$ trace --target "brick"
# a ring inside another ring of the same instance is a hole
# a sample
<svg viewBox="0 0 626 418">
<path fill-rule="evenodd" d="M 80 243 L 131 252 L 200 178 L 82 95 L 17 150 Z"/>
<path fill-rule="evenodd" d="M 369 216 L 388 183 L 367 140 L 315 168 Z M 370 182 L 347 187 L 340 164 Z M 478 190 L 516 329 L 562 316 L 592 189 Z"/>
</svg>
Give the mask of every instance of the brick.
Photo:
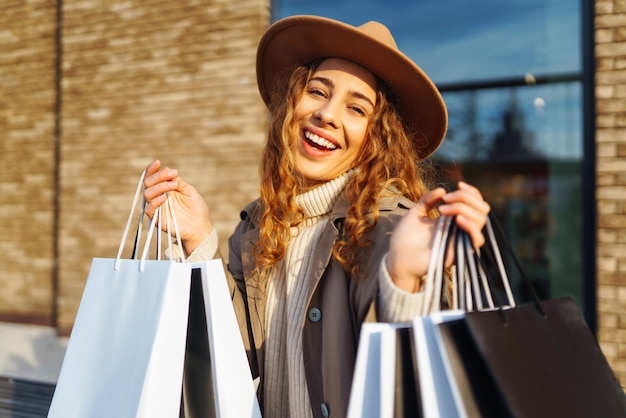
<svg viewBox="0 0 626 418">
<path fill-rule="evenodd" d="M 619 156 L 618 152 L 619 148 L 619 145 L 614 143 L 603 143 L 597 145 L 596 150 L 596 156 L 599 157 L 607 157 L 605 158 L 617 157 Z"/>
<path fill-rule="evenodd" d="M 614 97 L 615 91 L 615 86 L 611 85 L 597 85 L 595 91 L 596 98 L 601 99 L 610 99 Z"/>
<path fill-rule="evenodd" d="M 609 172 L 621 173 L 626 167 L 626 160 L 618 158 L 604 158 L 599 160 L 597 170 L 600 173 L 611 173 Z M 618 187 L 606 188 L 608 187 L 601 187 L 597 189 L 602 192 L 605 196 L 608 192 L 613 197 L 619 200 L 626 198 L 623 194 L 626 190 L 622 188 Z M 599 194 L 597 194 L 601 197 L 603 196 Z"/>
<path fill-rule="evenodd" d="M 598 286 L 597 293 L 597 295 L 599 299 L 603 299 L 612 300 L 617 299 L 617 293 L 618 289 L 614 286 Z"/>
<path fill-rule="evenodd" d="M 595 52 L 597 57 L 621 57 L 626 55 L 626 42 L 610 42 L 606 43 L 602 43 L 596 44 Z"/>
<path fill-rule="evenodd" d="M 596 133 L 596 139 L 598 143 L 611 142 L 622 142 L 626 140 L 626 138 L 624 135 L 624 130 L 620 129 L 613 129 L 599 128 Z"/>
<path fill-rule="evenodd" d="M 613 359 L 619 357 L 620 353 L 620 344 L 603 342 L 600 345 L 601 350 L 605 357 Z"/>
<path fill-rule="evenodd" d="M 597 110 L 599 113 L 612 112 L 622 112 L 626 111 L 626 103 L 621 99 L 600 99 L 596 101 L 597 105 Z"/>
<path fill-rule="evenodd" d="M 609 71 L 614 69 L 614 58 L 612 57 L 597 57 L 596 60 L 596 74 L 603 71 Z"/>
<path fill-rule="evenodd" d="M 613 13 L 607 14 L 597 15 L 595 21 L 595 25 L 597 29 L 609 28 L 616 27 L 622 27 L 626 26 L 626 14 L 622 13 Z"/>
<path fill-rule="evenodd" d="M 618 42 L 625 41 L 626 41 L 626 27 L 618 27 L 612 31 L 613 36 L 613 40 Z"/>
<path fill-rule="evenodd" d="M 610 328 L 599 330 L 598 335 L 598 340 L 603 342 L 612 343 L 619 343 L 623 344 L 626 343 L 626 330 Z M 626 362 L 626 359 L 623 360 Z"/>
<path fill-rule="evenodd" d="M 615 29 L 611 28 L 606 28 L 608 29 L 599 29 L 595 31 L 595 40 L 596 44 L 612 42 L 614 39 Z"/>
<path fill-rule="evenodd" d="M 596 15 L 610 14 L 613 13 L 614 4 L 613 1 L 605 1 L 599 0 L 601 1 L 595 1 L 594 4 L 595 11 Z"/>
<path fill-rule="evenodd" d="M 612 66 L 611 71 L 598 71 L 596 74 L 596 80 L 598 85 L 615 84 L 626 84 L 626 70 L 615 70 L 615 58 L 611 58 L 612 60 Z"/>
<path fill-rule="evenodd" d="M 605 272 L 616 272 L 617 270 L 618 264 L 617 260 L 613 257 L 598 257 L 597 264 L 597 268 Z"/>
</svg>

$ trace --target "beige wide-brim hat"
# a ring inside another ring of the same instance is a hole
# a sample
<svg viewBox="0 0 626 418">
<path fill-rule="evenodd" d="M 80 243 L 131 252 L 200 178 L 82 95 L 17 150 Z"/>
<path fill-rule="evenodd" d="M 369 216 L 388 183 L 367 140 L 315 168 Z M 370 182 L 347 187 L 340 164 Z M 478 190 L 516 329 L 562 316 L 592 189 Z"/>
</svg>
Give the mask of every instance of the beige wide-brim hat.
<svg viewBox="0 0 626 418">
<path fill-rule="evenodd" d="M 302 15 L 284 18 L 271 25 L 262 37 L 258 46 L 256 67 L 258 87 L 264 102 L 269 106 L 273 97 L 279 97 L 287 86 L 290 75 L 296 67 L 318 58 L 340 58 L 348 60 L 365 67 L 384 81 L 394 95 L 408 136 L 414 141 L 420 159 L 426 158 L 438 148 L 443 140 L 447 129 L 447 112 L 445 104 L 437 88 L 427 75 L 410 59 L 397 48 L 394 38 L 387 27 L 379 22 L 371 21 L 357 27 L 324 17 Z"/>
</svg>

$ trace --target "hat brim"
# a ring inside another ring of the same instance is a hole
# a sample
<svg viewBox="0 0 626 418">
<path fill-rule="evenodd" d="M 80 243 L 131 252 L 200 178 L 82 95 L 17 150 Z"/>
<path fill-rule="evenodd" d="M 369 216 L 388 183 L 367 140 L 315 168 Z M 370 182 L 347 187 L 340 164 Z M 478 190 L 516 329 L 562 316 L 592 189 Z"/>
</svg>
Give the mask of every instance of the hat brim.
<svg viewBox="0 0 626 418">
<path fill-rule="evenodd" d="M 274 95 L 284 89 L 293 70 L 298 66 L 319 58 L 333 57 L 349 60 L 366 68 L 383 80 L 394 95 L 408 136 L 414 141 L 419 159 L 425 158 L 434 152 L 444 139 L 447 128 L 447 110 L 442 97 L 435 85 L 423 71 L 405 55 L 396 49 L 364 33 L 357 28 L 335 20 L 316 16 L 292 16 L 278 21 L 269 28 L 260 40 L 257 52 L 257 80 L 260 93 L 265 103 L 269 106 Z"/>
</svg>

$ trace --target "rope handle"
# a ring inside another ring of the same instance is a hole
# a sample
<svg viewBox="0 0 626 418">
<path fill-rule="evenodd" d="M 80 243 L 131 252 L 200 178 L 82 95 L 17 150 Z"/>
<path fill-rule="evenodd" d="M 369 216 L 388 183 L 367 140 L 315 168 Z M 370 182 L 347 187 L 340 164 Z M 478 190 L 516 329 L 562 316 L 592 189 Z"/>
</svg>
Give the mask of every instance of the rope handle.
<svg viewBox="0 0 626 418">
<path fill-rule="evenodd" d="M 461 309 L 466 311 L 492 309 L 496 307 L 492 293 L 492 288 L 486 266 L 486 259 L 495 265 L 506 295 L 506 301 L 502 301 L 497 306 L 517 306 L 513 295 L 498 243 L 492 227 L 491 217 L 488 217 L 486 227 L 486 240 L 490 247 L 490 252 L 474 248 L 469 235 L 464 231 L 458 228 L 453 217 L 440 216 L 435 231 L 424 290 L 424 302 L 422 308 L 422 315 L 428 315 L 441 310 L 446 255 L 453 247 L 455 252 L 455 260 L 452 272 L 452 292 L 450 300 L 452 309 Z"/>
<path fill-rule="evenodd" d="M 173 225 L 178 246 L 182 249 L 182 246 L 179 229 L 174 211 L 168 195 L 166 195 L 166 200 L 164 204 L 157 208 L 152 218 L 140 258 L 140 271 L 144 272 L 145 262 L 148 258 L 149 250 L 156 224 L 162 225 L 163 219 L 165 220 L 166 230 L 168 238 L 168 248 L 172 247 L 171 239 L 170 220 Z M 141 175 L 136 188 L 131 207 L 124 231 L 118 250 L 114 267 L 115 271 L 119 269 L 122 253 L 130 230 L 130 226 L 143 188 L 143 182 L 145 178 L 145 169 Z M 145 198 L 142 198 L 142 203 L 139 208 L 138 222 L 131 259 L 136 259 L 139 249 L 146 203 Z M 161 261 L 161 242 L 160 233 L 157 233 L 156 242 L 156 259 Z M 180 261 L 185 262 L 184 250 L 180 252 Z"/>
</svg>

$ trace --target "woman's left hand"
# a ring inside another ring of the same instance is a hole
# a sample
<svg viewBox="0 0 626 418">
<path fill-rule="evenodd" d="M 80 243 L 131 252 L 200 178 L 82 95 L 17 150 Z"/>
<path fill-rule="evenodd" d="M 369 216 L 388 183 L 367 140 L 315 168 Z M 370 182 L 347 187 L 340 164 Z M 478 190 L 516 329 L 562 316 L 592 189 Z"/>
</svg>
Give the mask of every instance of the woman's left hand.
<svg viewBox="0 0 626 418">
<path fill-rule="evenodd" d="M 397 286 L 405 290 L 412 292 L 418 291 L 422 276 L 427 273 L 437 220 L 428 218 L 427 213 L 436 207 L 442 215 L 455 216 L 456 225 L 468 233 L 474 246 L 479 249 L 485 242 L 482 230 L 487 221 L 487 217 L 490 211 L 490 205 L 486 202 L 478 189 L 464 182 L 459 182 L 457 191 L 447 192 L 442 188 L 435 189 L 425 194 L 420 200 L 401 220 L 392 233 L 386 265 L 392 279 Z"/>
</svg>

